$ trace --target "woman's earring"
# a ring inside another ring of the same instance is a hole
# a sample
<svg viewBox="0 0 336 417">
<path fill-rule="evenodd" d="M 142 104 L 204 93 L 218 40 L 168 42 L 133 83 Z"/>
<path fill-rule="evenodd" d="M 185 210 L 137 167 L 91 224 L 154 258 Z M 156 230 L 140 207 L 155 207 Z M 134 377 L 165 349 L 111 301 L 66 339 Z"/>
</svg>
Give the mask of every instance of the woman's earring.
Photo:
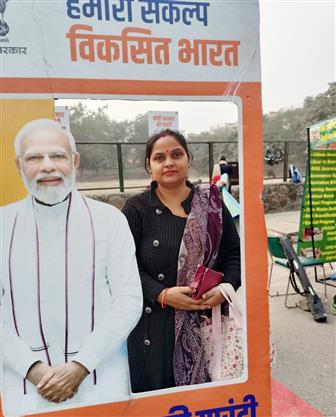
<svg viewBox="0 0 336 417">
<path fill-rule="evenodd" d="M 145 163 L 146 169 L 146 170 L 150 175 L 152 172 L 151 168 L 150 170 L 150 165 L 148 157 L 146 160 L 146 165 Z"/>
</svg>

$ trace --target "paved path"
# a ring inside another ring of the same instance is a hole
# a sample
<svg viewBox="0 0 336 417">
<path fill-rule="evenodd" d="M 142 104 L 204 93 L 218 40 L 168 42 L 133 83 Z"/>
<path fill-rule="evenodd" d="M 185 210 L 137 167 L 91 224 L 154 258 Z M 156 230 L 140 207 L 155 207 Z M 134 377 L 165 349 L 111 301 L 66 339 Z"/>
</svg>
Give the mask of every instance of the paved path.
<svg viewBox="0 0 336 417">
<path fill-rule="evenodd" d="M 336 417 L 336 351 L 335 347 L 336 341 L 336 316 L 332 315 L 329 310 L 332 298 L 336 293 L 336 288 L 328 287 L 328 301 L 324 304 L 328 315 L 327 323 L 318 323 L 314 321 L 310 312 L 304 311 L 300 308 L 287 309 L 284 305 L 284 297 L 270 297 L 270 315 L 272 338 L 277 348 L 277 363 L 272 373 L 274 378 L 318 410 L 323 415 L 327 417 Z M 268 214 L 265 217 L 268 234 L 277 232 L 285 234 L 298 232 L 300 212 L 295 211 L 272 214 Z M 271 292 L 283 292 L 286 288 L 288 271 L 280 267 L 275 267 L 272 279 Z M 306 417 L 310 416 L 319 417 L 321 414 L 309 414 L 302 408 L 302 415 L 296 413 L 287 415 L 276 412 L 275 417 Z M 323 285 L 316 283 L 313 288 L 322 296 Z M 289 300 L 293 303 L 303 298 L 294 294 Z M 275 398 L 277 404 L 280 404 L 278 400 L 282 393 L 280 389 Z M 313 271 L 308 273 L 312 283 L 314 283 Z M 327 266 L 327 274 L 333 271 Z M 334 272 L 336 267 L 334 262 Z M 309 413 L 313 412 L 311 408 Z"/>
</svg>

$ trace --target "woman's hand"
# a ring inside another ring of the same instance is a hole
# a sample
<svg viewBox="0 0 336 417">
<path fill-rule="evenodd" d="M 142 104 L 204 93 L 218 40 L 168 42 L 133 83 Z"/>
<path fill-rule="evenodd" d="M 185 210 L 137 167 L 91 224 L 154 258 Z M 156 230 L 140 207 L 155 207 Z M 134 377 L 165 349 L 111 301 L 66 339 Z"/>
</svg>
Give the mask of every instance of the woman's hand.
<svg viewBox="0 0 336 417">
<path fill-rule="evenodd" d="M 211 307 L 213 307 L 225 301 L 225 299 L 218 287 L 214 287 L 202 295 L 202 299 L 204 303 L 205 303 Z"/>
<path fill-rule="evenodd" d="M 160 293 L 157 300 L 161 304 L 162 300 L 163 295 L 164 297 L 163 303 L 172 307 L 176 309 L 185 310 L 202 310 L 210 308 L 210 304 L 201 299 L 199 300 L 195 300 L 191 298 L 191 294 L 193 294 L 196 290 L 187 286 L 176 286 L 164 290 Z"/>
</svg>

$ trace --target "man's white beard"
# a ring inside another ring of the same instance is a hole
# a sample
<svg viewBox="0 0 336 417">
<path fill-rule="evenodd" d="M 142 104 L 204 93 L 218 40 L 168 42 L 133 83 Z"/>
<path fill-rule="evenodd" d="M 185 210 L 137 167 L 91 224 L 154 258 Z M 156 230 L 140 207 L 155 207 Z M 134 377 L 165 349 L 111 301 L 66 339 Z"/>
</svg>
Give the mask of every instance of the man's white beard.
<svg viewBox="0 0 336 417">
<path fill-rule="evenodd" d="M 62 202 L 74 188 L 76 176 L 76 170 L 72 168 L 71 174 L 67 177 L 60 173 L 56 171 L 52 173 L 46 174 L 39 174 L 34 178 L 30 181 L 27 179 L 22 170 L 22 178 L 25 186 L 28 192 L 33 195 L 36 199 L 46 204 L 53 205 Z M 50 177 L 60 178 L 64 181 L 60 185 L 50 186 L 44 186 L 39 184 L 38 181 L 44 178 L 52 178 Z"/>
</svg>

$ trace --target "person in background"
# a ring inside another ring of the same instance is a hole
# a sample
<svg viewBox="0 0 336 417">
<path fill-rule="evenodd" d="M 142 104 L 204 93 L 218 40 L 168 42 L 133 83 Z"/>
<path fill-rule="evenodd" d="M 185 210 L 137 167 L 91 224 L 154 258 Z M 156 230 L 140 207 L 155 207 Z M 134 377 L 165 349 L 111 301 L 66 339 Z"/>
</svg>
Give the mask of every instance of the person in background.
<svg viewBox="0 0 336 417">
<path fill-rule="evenodd" d="M 191 296 L 194 291 L 189 285 L 198 264 L 203 264 L 225 274 L 223 280 L 236 290 L 240 285 L 240 241 L 231 216 L 221 200 L 216 186 L 195 186 L 188 181 L 188 172 L 190 156 L 186 141 L 183 135 L 178 132 L 167 129 L 151 136 L 147 142 L 145 162 L 145 169 L 151 174 L 152 182 L 149 190 L 130 198 L 123 208 L 135 240 L 137 258 L 144 297 L 144 307 L 140 321 L 128 338 L 128 346 L 132 388 L 132 392 L 141 392 L 177 386 L 208 382 L 209 378 L 203 355 L 199 328 L 200 328 L 201 313 L 225 301 L 218 287 L 210 289 L 200 300 L 194 300 Z"/>
<path fill-rule="evenodd" d="M 2 371 L 1 398 L 4 415 L 23 415 L 97 403 L 128 399 L 130 395 L 130 381 L 126 342 L 129 334 L 139 319 L 142 308 L 142 292 L 136 260 L 134 242 L 126 220 L 122 213 L 112 206 L 81 196 L 75 188 L 75 180 L 80 161 L 73 136 L 53 120 L 41 119 L 27 123 L 17 134 L 15 142 L 17 168 L 29 194 L 25 199 L 1 208 L 2 227 L 1 274 L 2 296 L 1 302 L 2 346 Z"/>
<path fill-rule="evenodd" d="M 232 168 L 228 163 L 225 156 L 223 155 L 219 157 L 219 159 L 218 163 L 214 166 L 213 170 L 212 179 L 212 183 L 218 183 L 219 180 L 221 184 L 216 184 L 219 186 L 223 186 L 224 184 L 230 193 L 231 193 L 231 178 L 233 173 Z"/>
</svg>

